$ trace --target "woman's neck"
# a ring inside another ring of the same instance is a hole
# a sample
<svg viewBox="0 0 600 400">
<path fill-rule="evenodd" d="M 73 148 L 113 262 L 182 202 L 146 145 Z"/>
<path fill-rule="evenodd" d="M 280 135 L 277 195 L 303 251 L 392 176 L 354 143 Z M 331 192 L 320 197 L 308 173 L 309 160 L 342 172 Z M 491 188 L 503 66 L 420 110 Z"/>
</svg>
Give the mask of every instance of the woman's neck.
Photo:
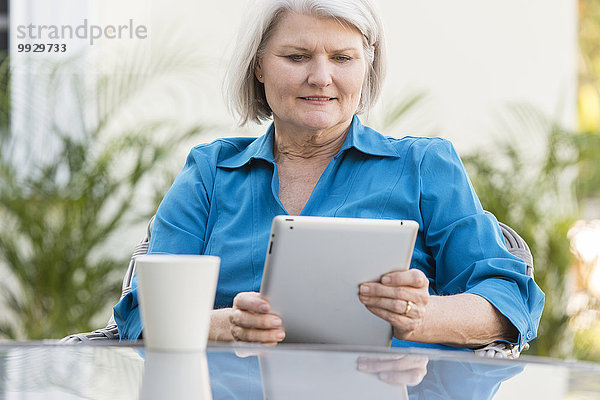
<svg viewBox="0 0 600 400">
<path fill-rule="evenodd" d="M 280 130 L 275 125 L 274 144 L 273 154 L 276 162 L 297 161 L 301 161 L 305 162 L 309 160 L 312 162 L 319 163 L 326 160 L 329 161 L 340 149 L 346 137 L 349 127 L 328 131 L 307 132 L 303 134 L 295 132 Z"/>
</svg>

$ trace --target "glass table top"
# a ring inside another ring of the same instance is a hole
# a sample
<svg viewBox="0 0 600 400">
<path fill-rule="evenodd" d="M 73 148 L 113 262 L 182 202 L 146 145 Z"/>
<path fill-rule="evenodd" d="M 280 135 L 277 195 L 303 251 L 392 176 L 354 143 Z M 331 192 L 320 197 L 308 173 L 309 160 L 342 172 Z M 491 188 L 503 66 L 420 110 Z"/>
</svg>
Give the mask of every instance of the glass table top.
<svg viewBox="0 0 600 400">
<path fill-rule="evenodd" d="M 311 399 L 590 399 L 600 399 L 600 364 L 570 362 L 523 356 L 517 360 L 485 359 L 467 352 L 325 346 L 280 345 L 273 347 L 211 343 L 205 353 L 169 353 L 148 351 L 138 345 L 119 345 L 107 341 L 97 345 L 60 345 L 53 343 L 0 343 L 0 399 Z"/>
</svg>

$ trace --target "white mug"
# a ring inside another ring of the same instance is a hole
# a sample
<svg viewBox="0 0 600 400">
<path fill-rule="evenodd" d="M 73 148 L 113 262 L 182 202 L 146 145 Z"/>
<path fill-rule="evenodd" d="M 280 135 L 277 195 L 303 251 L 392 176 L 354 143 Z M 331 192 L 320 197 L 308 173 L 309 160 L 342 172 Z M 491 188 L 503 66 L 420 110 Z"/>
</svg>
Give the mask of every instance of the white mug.
<svg viewBox="0 0 600 400">
<path fill-rule="evenodd" d="M 135 258 L 138 283 L 138 291 L 143 327 L 144 344 L 146 348 L 161 351 L 198 351 L 205 350 L 207 344 L 211 312 L 213 308 L 220 264 L 220 257 L 199 255 L 144 255 Z"/>
</svg>

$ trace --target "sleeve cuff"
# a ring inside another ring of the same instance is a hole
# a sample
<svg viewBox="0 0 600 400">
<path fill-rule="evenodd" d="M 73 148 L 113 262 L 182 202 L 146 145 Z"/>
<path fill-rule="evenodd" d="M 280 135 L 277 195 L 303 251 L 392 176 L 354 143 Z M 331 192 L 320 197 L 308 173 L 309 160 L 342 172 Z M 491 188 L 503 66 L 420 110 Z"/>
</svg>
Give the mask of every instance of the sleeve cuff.
<svg viewBox="0 0 600 400">
<path fill-rule="evenodd" d="M 530 305 L 526 303 L 522 297 L 514 294 L 520 292 L 518 284 L 504 279 L 497 279 L 491 278 L 483 281 L 466 292 L 481 296 L 491 304 L 515 326 L 519 333 L 518 337 L 516 342 L 504 341 L 518 346 L 520 351 L 526 343 L 537 337 L 537 329 L 543 306 L 544 298 L 543 294 L 535 299 L 533 310 L 529 309 Z M 532 292 L 529 296 L 535 296 Z"/>
</svg>

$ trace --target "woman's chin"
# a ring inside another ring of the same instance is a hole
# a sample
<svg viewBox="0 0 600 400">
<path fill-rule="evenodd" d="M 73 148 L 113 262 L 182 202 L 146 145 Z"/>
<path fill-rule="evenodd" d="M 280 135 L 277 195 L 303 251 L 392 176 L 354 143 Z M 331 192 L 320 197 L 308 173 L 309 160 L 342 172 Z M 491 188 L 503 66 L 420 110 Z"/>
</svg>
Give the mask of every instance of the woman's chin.
<svg viewBox="0 0 600 400">
<path fill-rule="evenodd" d="M 333 129 L 336 127 L 340 126 L 342 121 L 339 119 L 335 119 L 328 115 L 312 115 L 303 119 L 300 124 L 304 129 L 318 131 L 323 131 Z M 351 121 L 351 117 L 348 121 L 348 123 Z"/>
<path fill-rule="evenodd" d="M 299 113 L 289 118 L 281 118 L 275 115 L 274 118 L 276 128 L 284 130 L 299 131 L 306 131 L 321 132 L 339 128 L 343 126 L 345 130 L 352 120 L 352 114 L 346 118 L 336 113 L 334 116 L 331 112 L 315 111 L 310 112 Z"/>
</svg>

